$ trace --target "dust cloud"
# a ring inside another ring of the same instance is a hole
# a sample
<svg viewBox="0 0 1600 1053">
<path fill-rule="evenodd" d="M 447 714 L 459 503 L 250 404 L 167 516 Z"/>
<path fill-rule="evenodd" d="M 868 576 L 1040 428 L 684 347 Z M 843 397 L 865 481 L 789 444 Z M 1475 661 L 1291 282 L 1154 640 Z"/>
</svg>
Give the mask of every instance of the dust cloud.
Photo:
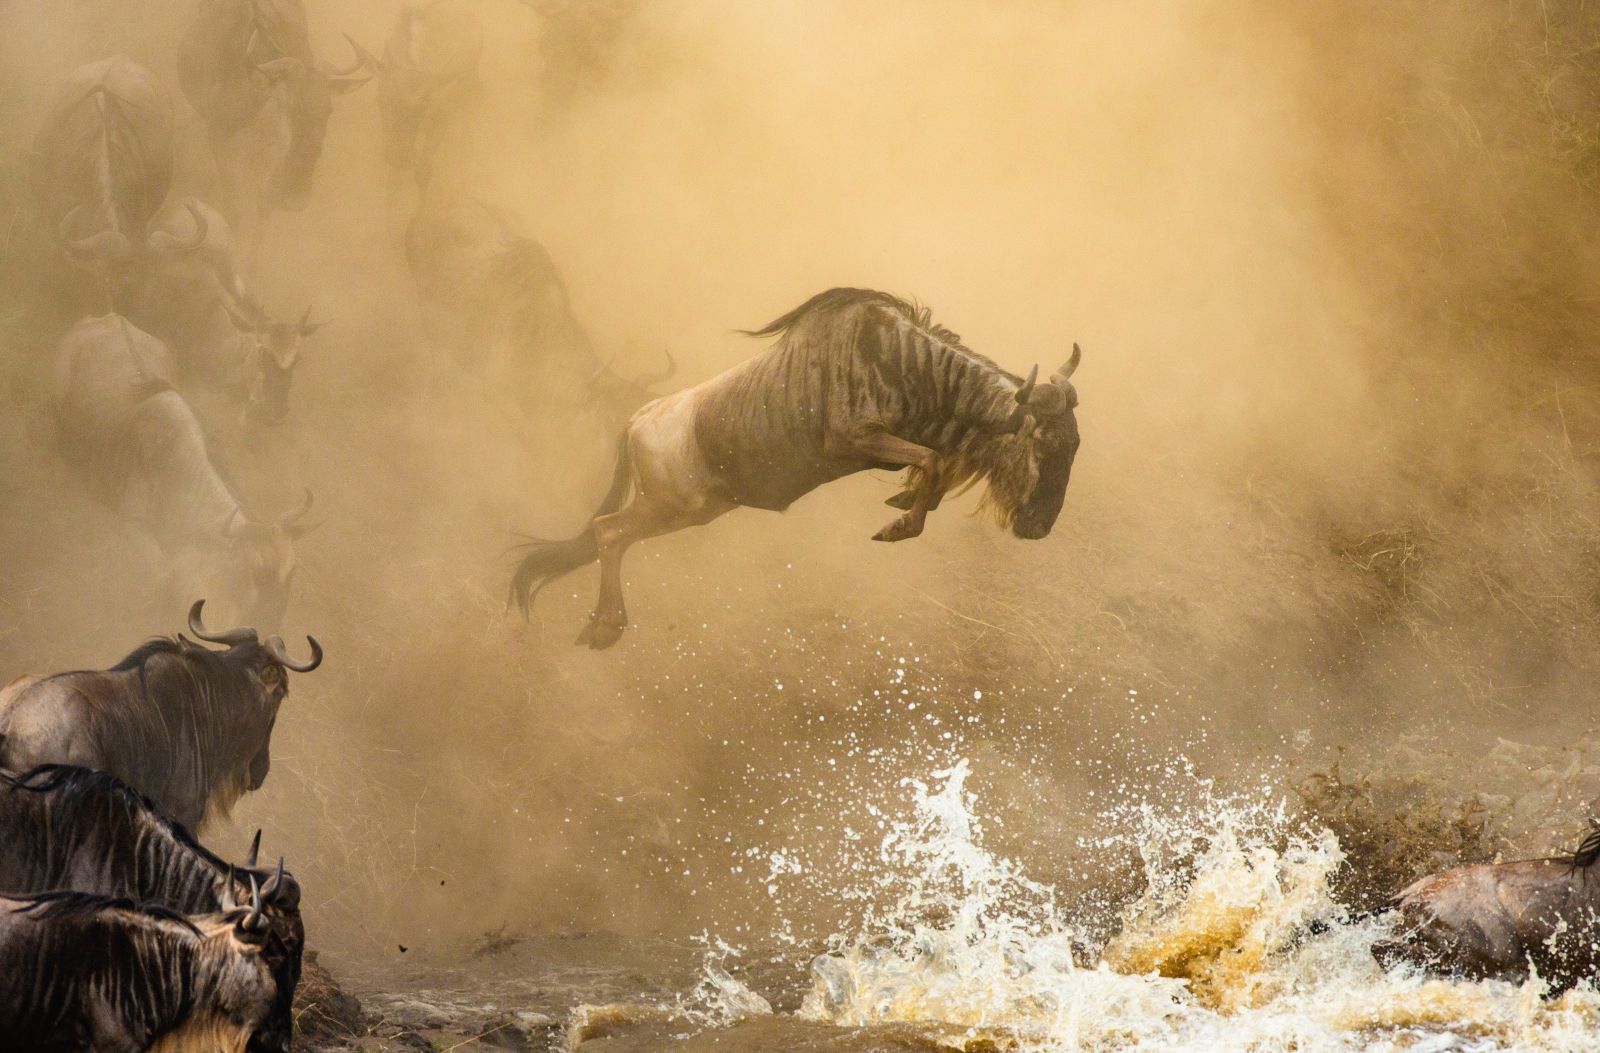
<svg viewBox="0 0 1600 1053">
<path fill-rule="evenodd" d="M 1181 793 L 1172 756 L 1226 780 L 1368 756 L 1404 733 L 1428 742 L 1426 781 L 1462 780 L 1463 762 L 1501 735 L 1551 746 L 1590 730 L 1600 615 L 1596 306 L 1600 11 L 1556 2 L 1276 4 L 1258 0 L 1135 0 L 1127 3 L 557 2 L 465 2 L 485 26 L 481 92 L 451 132 L 436 192 L 474 196 L 511 214 L 547 248 L 602 359 L 641 373 L 673 353 L 682 385 L 708 378 L 760 349 L 731 330 L 759 325 L 827 286 L 858 284 L 918 297 L 972 346 L 1015 371 L 1058 365 L 1080 341 L 1083 446 L 1061 520 L 1045 542 L 1020 543 L 952 501 L 911 544 L 871 544 L 896 480 L 880 472 L 832 484 L 780 517 L 750 510 L 634 549 L 626 566 L 632 629 L 609 653 L 572 647 L 594 597 L 592 568 L 549 588 L 526 625 L 503 602 L 516 536 L 564 537 L 582 527 L 609 481 L 617 431 L 568 392 L 518 392 L 458 369 L 424 337 L 399 240 L 418 193 L 386 170 L 374 88 L 338 99 L 308 209 L 271 218 L 252 284 L 270 310 L 328 318 L 297 371 L 290 422 L 234 456 L 251 500 L 276 510 L 310 486 L 322 526 L 304 541 L 285 634 L 316 634 L 330 655 L 322 670 L 294 678 L 275 736 L 273 777 L 207 838 L 226 852 L 258 824 L 303 880 L 313 942 L 347 957 L 391 961 L 398 945 L 442 953 L 487 930 L 772 933 L 768 851 L 873 836 L 865 806 L 890 807 L 898 779 L 959 754 L 1000 821 L 993 840 L 1047 880 L 1105 882 L 1072 859 L 1109 793 Z M 179 103 L 181 195 L 215 188 L 203 134 L 175 88 L 172 59 L 191 5 L 0 5 L 5 288 L 0 293 L 0 674 L 109 664 L 145 636 L 178 631 L 183 607 L 160 595 L 158 569 L 55 456 L 48 404 L 54 312 L 32 289 L 25 153 L 59 83 L 77 65 L 122 51 L 161 75 Z M 400 2 L 308 3 L 317 52 L 342 62 L 344 32 L 379 53 Z M 781 921 L 800 940 L 836 923 L 822 898 Z"/>
</svg>

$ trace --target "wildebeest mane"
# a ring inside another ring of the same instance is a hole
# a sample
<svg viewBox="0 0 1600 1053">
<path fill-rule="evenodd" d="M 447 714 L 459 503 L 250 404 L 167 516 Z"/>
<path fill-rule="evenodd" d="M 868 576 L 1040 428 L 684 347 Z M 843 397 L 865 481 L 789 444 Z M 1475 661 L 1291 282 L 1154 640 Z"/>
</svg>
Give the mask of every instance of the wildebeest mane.
<svg viewBox="0 0 1600 1053">
<path fill-rule="evenodd" d="M 846 287 L 836 287 L 817 294 L 792 310 L 757 330 L 736 330 L 742 334 L 754 337 L 772 336 L 783 332 L 811 312 L 839 309 L 860 304 L 871 304 L 891 310 L 913 325 L 924 330 L 952 348 L 971 354 L 977 354 L 961 344 L 959 335 L 946 327 L 933 322 L 931 308 L 883 291 Z"/>
<path fill-rule="evenodd" d="M 178 911 L 155 904 L 137 904 L 126 898 L 104 896 L 70 889 L 11 896 L 12 900 L 25 904 L 18 911 L 43 920 L 92 915 L 107 910 L 119 910 L 157 920 L 175 923 L 183 926 L 197 936 L 204 936 L 193 921 Z"/>
<path fill-rule="evenodd" d="M 155 817 L 164 831 L 176 843 L 199 857 L 202 861 L 220 871 L 228 870 L 231 865 L 203 846 L 187 828 L 170 815 L 155 801 L 108 772 L 71 765 L 43 764 L 18 774 L 0 772 L 0 780 L 12 790 L 45 794 L 59 791 L 70 797 L 104 794 L 119 797 L 126 803 Z M 70 811 L 50 813 L 67 824 L 75 817 Z M 65 838 L 74 836 L 73 829 L 64 829 L 51 832 Z"/>
</svg>

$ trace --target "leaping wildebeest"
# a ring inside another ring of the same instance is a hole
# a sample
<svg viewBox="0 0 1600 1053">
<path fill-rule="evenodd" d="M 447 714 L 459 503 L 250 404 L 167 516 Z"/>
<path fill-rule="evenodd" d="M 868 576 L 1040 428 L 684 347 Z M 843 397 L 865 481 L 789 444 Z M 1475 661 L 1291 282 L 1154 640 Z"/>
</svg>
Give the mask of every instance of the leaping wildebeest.
<svg viewBox="0 0 1600 1053">
<path fill-rule="evenodd" d="M 278 635 L 261 641 L 252 627 L 211 633 L 201 621 L 202 600 L 190 609 L 189 630 L 198 640 L 225 645 L 216 652 L 182 637 L 151 639 L 108 670 L 20 676 L 0 692 L 0 768 L 21 772 L 45 764 L 73 765 L 105 770 L 153 799 L 185 826 L 197 830 L 208 817 L 225 815 L 239 797 L 262 786 L 270 770 L 270 742 L 278 712 L 288 689 L 288 673 L 313 671 L 323 659 L 320 644 L 308 636 L 312 656 L 303 662 L 290 657 Z"/>
<path fill-rule="evenodd" d="M 1573 853 L 1544 858 L 1453 868 L 1423 877 L 1394 896 L 1386 906 L 1397 912 L 1397 936 L 1374 945 L 1374 953 L 1385 966 L 1404 961 L 1433 971 L 1479 979 L 1525 980 L 1533 968 L 1555 995 L 1600 972 L 1600 830 L 1595 829 Z"/>
<path fill-rule="evenodd" d="M 242 225 L 252 256 L 259 241 L 261 220 L 270 209 L 298 211 L 308 203 L 313 175 L 323 147 L 334 96 L 351 91 L 370 80 L 377 63 L 348 36 L 356 59 L 348 68 L 338 69 L 314 57 L 303 0 L 201 0 L 197 15 L 180 41 L 177 65 L 181 90 L 202 119 L 224 184 L 225 212 Z"/>
<path fill-rule="evenodd" d="M 194 836 L 150 800 L 105 771 L 49 764 L 21 774 L 0 774 L 0 895 L 71 891 L 120 898 L 167 908 L 187 916 L 223 913 L 231 902 L 249 902 L 251 878 L 259 882 L 261 901 L 270 926 L 261 951 L 276 981 L 278 997 L 287 1011 L 301 974 L 305 930 L 299 911 L 301 888 L 279 859 L 276 869 L 257 866 L 260 833 L 242 865 L 227 863 L 200 845 Z"/>
<path fill-rule="evenodd" d="M 1069 379 L 1080 361 L 1080 349 L 1045 383 L 1037 383 L 1037 369 L 1022 379 L 962 345 L 956 333 L 932 322 L 929 310 L 879 291 L 839 288 L 824 292 L 748 336 L 782 336 L 770 349 L 706 382 L 651 402 L 634 414 L 624 434 L 611 488 L 586 531 L 565 541 L 531 543 L 512 580 L 512 594 L 526 614 L 536 593 L 553 579 L 598 559 L 601 565 L 600 599 L 578 642 L 599 649 L 617 642 L 627 622 L 619 570 L 627 547 L 642 539 L 709 522 L 738 505 L 779 511 L 826 482 L 863 470 L 912 468 L 908 486 L 888 502 L 906 513 L 876 533 L 874 540 L 897 541 L 920 535 L 927 514 L 951 489 L 986 480 L 985 506 L 1020 539 L 1043 539 L 1059 516 L 1079 441 L 1076 392 Z"/>
<path fill-rule="evenodd" d="M 310 503 L 276 521 L 258 520 L 247 513 L 210 458 L 199 420 L 175 386 L 177 370 L 169 348 L 115 313 L 81 320 L 62 336 L 58 346 L 54 398 L 61 455 L 103 503 L 141 530 L 160 550 L 180 588 L 219 582 L 250 623 L 277 626 L 286 609 L 296 568 L 294 541 L 309 529 L 300 522 Z"/>
<path fill-rule="evenodd" d="M 28 896 L 0 896 L 0 1049 L 31 1053 L 137 1053 L 148 1050 L 247 1053 L 288 1053 L 292 1034 L 290 1010 L 262 953 L 270 925 L 259 900 L 214 914 L 191 917 L 163 908 L 68 890 Z"/>
</svg>

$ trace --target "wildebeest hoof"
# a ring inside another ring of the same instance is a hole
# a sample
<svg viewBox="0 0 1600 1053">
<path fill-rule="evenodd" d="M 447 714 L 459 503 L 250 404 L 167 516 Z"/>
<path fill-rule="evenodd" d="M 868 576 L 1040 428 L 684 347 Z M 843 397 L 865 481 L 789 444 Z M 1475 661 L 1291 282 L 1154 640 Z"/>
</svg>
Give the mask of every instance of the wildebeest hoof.
<svg viewBox="0 0 1600 1053">
<path fill-rule="evenodd" d="M 902 517 L 883 528 L 872 537 L 874 541 L 895 542 L 917 536 L 921 530 L 914 530 L 907 521 L 907 517 Z"/>
<path fill-rule="evenodd" d="M 592 649 L 599 650 L 609 648 L 619 640 L 625 627 L 596 619 L 590 622 L 578 636 L 575 643 L 579 645 L 586 645 Z"/>
<path fill-rule="evenodd" d="M 909 510 L 915 502 L 915 490 L 907 489 L 890 496 L 884 503 L 890 507 L 902 510 Z"/>
</svg>

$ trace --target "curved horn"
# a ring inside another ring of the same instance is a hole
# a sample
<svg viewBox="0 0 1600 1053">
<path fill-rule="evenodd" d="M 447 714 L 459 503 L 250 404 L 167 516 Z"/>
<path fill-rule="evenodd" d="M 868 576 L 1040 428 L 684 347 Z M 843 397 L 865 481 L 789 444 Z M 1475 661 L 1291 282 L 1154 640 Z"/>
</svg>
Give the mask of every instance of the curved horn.
<svg viewBox="0 0 1600 1053">
<path fill-rule="evenodd" d="M 308 305 L 303 313 L 301 318 L 297 324 L 297 331 L 301 337 L 308 337 L 328 323 L 324 322 L 310 322 L 312 308 Z"/>
<path fill-rule="evenodd" d="M 81 238 L 73 238 L 72 230 L 84 207 L 80 205 L 69 211 L 58 226 L 58 238 L 69 253 L 81 262 L 94 263 L 106 258 L 127 259 L 131 254 L 131 246 L 126 237 L 118 231 L 109 228 Z"/>
<path fill-rule="evenodd" d="M 331 78 L 347 78 L 364 69 L 371 71 L 376 71 L 379 65 L 376 59 L 360 45 L 348 34 L 343 34 L 355 54 L 356 59 L 353 65 L 346 69 L 339 69 L 323 64 L 322 72 Z"/>
<path fill-rule="evenodd" d="M 189 612 L 188 625 L 191 633 L 197 638 L 203 641 L 224 644 L 229 646 L 256 640 L 257 634 L 253 628 L 245 627 L 233 629 L 225 632 L 215 633 L 206 629 L 200 617 L 205 600 L 200 599 L 193 604 Z"/>
<path fill-rule="evenodd" d="M 163 230 L 152 231 L 146 240 L 146 247 L 152 253 L 158 255 L 178 255 L 192 252 L 200 248 L 206 241 L 208 234 L 208 224 L 196 201 L 190 197 L 183 205 L 193 219 L 195 226 L 195 232 L 189 240 L 185 241 Z"/>
<path fill-rule="evenodd" d="M 284 857 L 280 856 L 275 872 L 262 889 L 263 900 L 270 903 L 278 890 L 282 887 L 284 878 Z"/>
<path fill-rule="evenodd" d="M 1052 382 L 1063 382 L 1070 378 L 1078 367 L 1081 361 L 1081 349 L 1078 343 L 1074 342 L 1071 356 L 1068 362 L 1052 375 Z"/>
<path fill-rule="evenodd" d="M 221 909 L 226 912 L 237 908 L 237 902 L 235 894 L 236 882 L 236 870 L 230 863 L 227 873 L 227 881 L 220 899 Z"/>
<path fill-rule="evenodd" d="M 313 671 L 321 664 L 323 657 L 322 648 L 315 638 L 308 635 L 307 640 L 313 656 L 306 662 L 296 662 L 287 655 L 284 642 L 279 636 L 274 635 L 265 642 L 264 648 L 272 659 L 285 668 L 297 672 L 303 673 Z"/>
<path fill-rule="evenodd" d="M 262 831 L 258 828 L 256 831 L 244 864 L 248 868 L 252 868 L 256 866 L 262 834 Z"/>
<path fill-rule="evenodd" d="M 1020 405 L 1026 405 L 1030 398 L 1036 385 L 1039 368 L 1035 363 L 1026 379 L 1019 388 L 1015 396 L 1015 401 Z"/>
<path fill-rule="evenodd" d="M 282 516 L 278 521 L 279 526 L 285 528 L 291 527 L 307 514 L 312 507 L 314 498 L 311 490 L 308 486 L 304 491 L 302 503 L 298 508 Z"/>
<path fill-rule="evenodd" d="M 240 924 L 243 929 L 250 932 L 258 932 L 265 927 L 262 911 L 261 891 L 255 875 L 251 873 L 249 880 L 251 891 L 251 907 L 250 912 Z"/>
</svg>

